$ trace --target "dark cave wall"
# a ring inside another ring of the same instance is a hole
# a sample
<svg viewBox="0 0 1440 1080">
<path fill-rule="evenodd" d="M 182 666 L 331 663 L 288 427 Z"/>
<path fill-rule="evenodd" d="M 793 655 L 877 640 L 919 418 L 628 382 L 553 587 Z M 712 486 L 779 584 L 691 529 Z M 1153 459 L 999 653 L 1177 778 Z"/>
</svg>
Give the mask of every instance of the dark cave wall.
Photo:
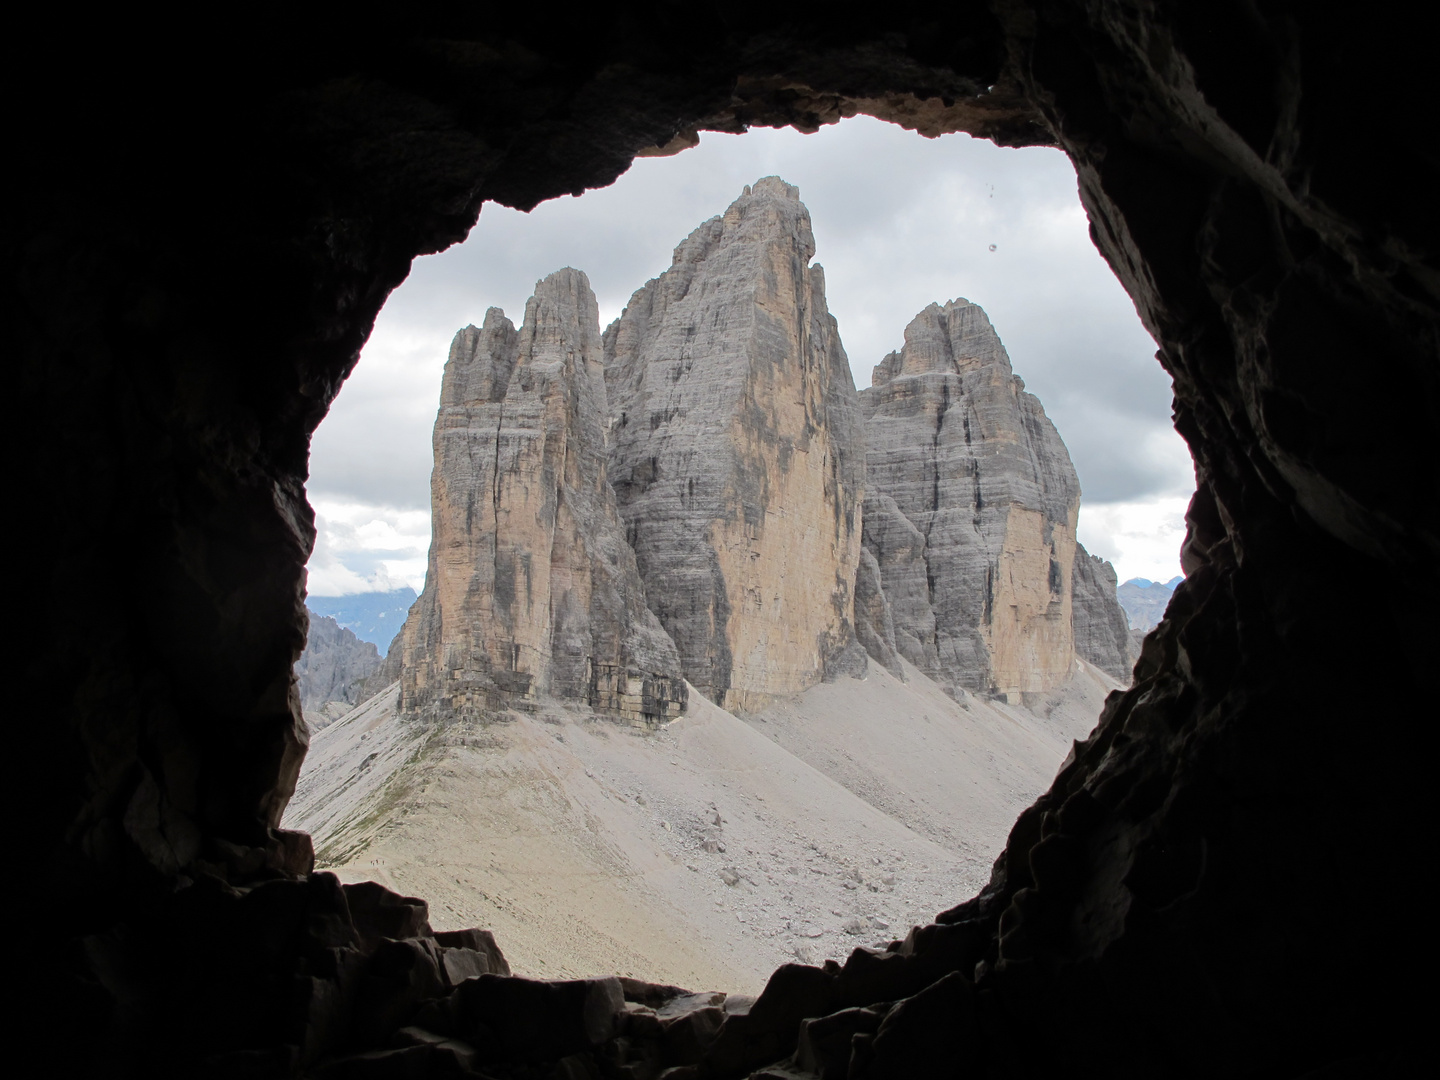
<svg viewBox="0 0 1440 1080">
<path fill-rule="evenodd" d="M 156 992 L 200 910 L 188 881 L 278 879 L 308 870 L 306 841 L 274 832 L 305 748 L 289 668 L 303 643 L 302 570 L 314 533 L 303 490 L 308 442 L 410 258 L 462 239 L 486 198 L 517 206 L 611 182 L 636 152 L 705 129 L 788 123 L 806 130 L 859 109 L 932 132 L 965 129 L 1007 144 L 1056 143 L 1074 158 L 1096 242 L 1132 295 L 1176 384 L 1176 422 L 1198 460 L 1186 583 L 1144 651 L 1134 688 L 1110 701 L 1100 728 L 1016 828 L 989 890 L 945 916 L 975 943 L 957 967 L 975 986 L 951 1006 L 977 1020 L 964 1052 L 1014 1076 L 1080 1063 L 1122 1074 L 1304 1073 L 1330 1061 L 1394 1053 L 1416 1016 L 1402 979 L 1412 959 L 1383 892 L 1413 888 L 1429 741 L 1408 717 L 1428 699 L 1437 587 L 1437 309 L 1436 134 L 1421 33 L 1384 5 L 1344 19 L 1302 4 L 996 3 L 934 7 L 904 3 L 840 22 L 823 6 L 609 5 L 572 20 L 514 18 L 456 4 L 367 17 L 254 13 L 179 50 L 135 19 L 34 35 L 15 140 L 20 189 L 7 214 L 5 300 L 22 408 L 12 411 L 18 500 L 40 524 L 25 547 L 21 602 L 34 624 L 13 707 L 27 812 L 23 857 L 43 870 L 65 944 L 58 985 L 79 996 L 102 1057 L 172 1010 L 198 1009 L 185 1054 L 216 1041 L 294 1037 L 207 1027 L 202 1008 Z M 915 1053 L 948 1054 L 935 1022 L 887 1020 Z M 250 974 L 270 987 L 292 955 L 276 945 Z"/>
<path fill-rule="evenodd" d="M 1424 700 L 1436 633 L 1424 611 L 1435 591 L 1437 346 L 1436 221 L 1422 192 L 1437 173 L 1433 142 L 1409 124 L 1434 125 L 1403 107 L 1375 112 L 1339 89 L 1349 71 L 1375 74 L 1374 100 L 1421 102 L 1418 58 L 1380 14 L 1363 26 L 1303 7 L 1097 4 L 1041 19 L 1028 70 L 1030 93 L 1077 167 L 1096 242 L 1132 295 L 1175 382 L 1177 426 L 1196 454 L 1198 487 L 1184 559 L 1188 576 L 1164 624 L 1147 642 L 1133 689 L 1109 703 L 1098 732 L 1016 828 L 988 895 L 965 918 L 988 907 L 996 935 L 977 986 L 990 989 L 1014 1034 L 1037 1018 L 1056 1036 L 1051 1048 L 1016 1056 L 1017 1069 L 1084 1063 L 1121 1072 L 1166 1071 L 1298 1074 L 1344 1059 L 1359 1071 L 1399 1051 L 1418 1016 L 1393 953 L 1334 943 L 1337 911 L 1373 911 L 1369 880 L 1349 859 L 1401 866 L 1412 846 L 1430 739 L 1412 728 L 1418 753 L 1408 756 L 1370 728 L 1393 703 Z M 1401 567 L 1408 594 L 1378 595 L 1377 583 Z M 1335 1001 L 1336 985 L 1365 985 L 1366 992 Z"/>
<path fill-rule="evenodd" d="M 1015 1074 L 1084 1067 L 1119 1074 L 1300 1074 L 1342 1059 L 1374 1063 L 1401 1050 L 1418 1008 L 1402 989 L 1401 961 L 1384 949 L 1335 945 L 1336 912 L 1371 910 L 1371 882 L 1349 859 L 1402 864 L 1412 847 L 1426 752 L 1408 756 L 1370 727 L 1395 702 L 1424 700 L 1435 629 L 1407 589 L 1434 596 L 1437 525 L 1433 469 L 1437 397 L 1435 221 L 1416 178 L 1437 175 L 1433 144 L 1408 124 L 1434 122 L 1398 108 L 1381 118 L 1339 88 L 1349 70 L 1376 74 L 1373 101 L 1421 101 L 1417 58 L 1382 28 L 1285 5 L 1094 4 L 1041 9 L 1019 78 L 1059 144 L 1074 158 L 1095 241 L 1130 292 L 1175 382 L 1175 422 L 1196 455 L 1198 488 L 1184 558 L 1188 576 L 1163 624 L 1147 641 L 1133 688 L 1109 701 L 1098 731 L 1016 827 L 987 893 L 948 917 L 987 930 L 976 1011 L 1004 1035 L 991 1041 L 998 1068 Z M 1378 595 L 1377 583 L 1402 565 L 1407 594 Z M 1338 1003 L 1336 985 L 1366 986 Z"/>
<path fill-rule="evenodd" d="M 501 18 L 485 6 L 416 5 L 404 12 L 313 9 L 190 27 L 191 48 L 176 47 L 169 25 L 129 11 L 109 25 L 52 26 L 32 37 L 18 141 L 23 193 L 9 244 L 6 300 L 25 370 L 19 431 L 21 497 L 49 531 L 32 547 L 25 607 L 41 615 L 40 645 L 16 712 L 53 718 L 24 732 L 28 753 L 62 778 L 38 792 L 46 809 L 27 841 L 79 907 L 129 894 L 137 875 L 162 891 L 180 866 L 299 867 L 306 859 L 304 840 L 273 835 L 305 750 L 290 690 L 290 665 L 303 644 L 302 571 L 314 534 L 303 492 L 309 437 L 352 367 L 384 298 L 407 274 L 411 259 L 463 239 L 487 198 L 519 207 L 611 182 L 641 149 L 668 144 L 702 121 L 734 131 L 753 121 L 814 127 L 857 109 L 845 93 L 882 95 L 898 82 L 935 102 L 893 92 L 874 109 L 918 112 L 911 124 L 966 123 L 1015 138 L 1039 139 L 1014 96 L 967 105 L 1004 63 L 1001 29 L 980 4 L 921 20 L 927 32 L 906 45 L 904 11 L 836 30 L 821 6 L 777 28 L 745 6 L 613 5 L 558 21 L 536 16 Z M 820 90 L 784 76 L 804 70 Z"/>
</svg>

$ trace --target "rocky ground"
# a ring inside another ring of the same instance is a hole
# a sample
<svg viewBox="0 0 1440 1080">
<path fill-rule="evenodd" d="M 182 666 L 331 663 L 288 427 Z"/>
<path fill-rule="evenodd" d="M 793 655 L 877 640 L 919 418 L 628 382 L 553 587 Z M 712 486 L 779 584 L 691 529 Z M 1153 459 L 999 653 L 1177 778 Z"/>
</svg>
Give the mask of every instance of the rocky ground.
<svg viewBox="0 0 1440 1080">
<path fill-rule="evenodd" d="M 655 731 L 600 719 L 584 707 L 551 705 L 486 724 L 456 721 L 442 726 L 397 718 L 393 686 L 316 736 L 284 825 L 312 832 L 321 863 L 348 882 L 371 879 L 429 900 L 436 928 L 491 927 L 516 972 L 550 978 L 617 973 L 663 982 L 755 994 L 778 963 L 843 958 L 858 944 L 889 941 L 978 889 L 1017 814 L 1047 785 L 1075 737 L 1087 734 L 1113 681 L 1083 662 L 1063 689 L 1025 709 L 966 695 L 957 703 L 908 664 L 903 683 L 873 663 L 864 679 L 840 678 L 742 720 L 693 693 L 685 716 Z"/>
</svg>

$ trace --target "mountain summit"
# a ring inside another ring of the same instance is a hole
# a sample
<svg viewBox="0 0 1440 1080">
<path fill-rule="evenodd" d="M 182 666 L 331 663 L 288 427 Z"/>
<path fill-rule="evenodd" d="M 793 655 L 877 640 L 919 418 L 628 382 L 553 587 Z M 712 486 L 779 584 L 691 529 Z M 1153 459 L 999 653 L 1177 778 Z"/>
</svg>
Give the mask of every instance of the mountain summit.
<svg viewBox="0 0 1440 1080">
<path fill-rule="evenodd" d="M 348 882 L 379 877 L 395 890 L 428 894 L 456 925 L 495 927 L 517 972 L 553 977 L 623 969 L 668 982 L 758 990 L 778 962 L 843 957 L 861 935 L 925 921 L 947 897 L 981 888 L 1020 809 L 1040 792 L 1128 669 L 1128 632 L 1109 564 L 1086 555 L 1074 538 L 1080 488 L 1062 440 L 1018 377 L 984 311 L 962 299 L 924 309 L 863 394 L 856 394 L 798 190 L 766 177 L 678 245 L 672 267 L 639 290 L 603 336 L 586 276 L 566 268 L 539 282 L 519 330 L 498 309 L 454 338 L 434 432 L 433 535 L 425 588 L 377 678 L 399 679 L 317 734 L 285 822 L 313 834 L 320 863 Z"/>
<path fill-rule="evenodd" d="M 724 709 L 752 714 L 839 675 L 864 675 L 869 655 L 902 681 L 907 660 L 959 700 L 972 691 L 1018 704 L 1061 688 L 1084 658 L 1119 680 L 1128 676 L 1133 646 L 1108 563 L 1090 558 L 1075 540 L 1081 486 L 1062 440 L 1018 375 L 984 310 L 964 299 L 926 306 L 905 329 L 905 345 L 875 366 L 872 387 L 857 395 L 816 254 L 810 218 L 795 186 L 767 176 L 678 245 L 670 269 L 634 293 L 623 314 L 601 335 L 595 297 L 583 272 L 566 268 L 538 282 L 519 330 L 497 309 L 456 335 L 446 367 L 434 437 L 431 546 L 426 583 L 386 669 L 400 671 L 402 712 L 481 717 L 553 698 L 650 725 L 680 714 L 690 685 Z"/>
<path fill-rule="evenodd" d="M 633 295 L 622 316 L 605 333 L 606 380 L 610 407 L 610 474 L 651 607 L 675 641 L 686 677 L 711 700 L 727 708 L 755 709 L 774 697 L 802 692 L 839 666 L 865 663 L 854 636 L 852 590 L 859 558 L 864 457 L 856 394 L 836 322 L 827 309 L 823 269 L 809 262 L 816 251 L 809 215 L 795 187 L 769 176 L 748 187 L 724 213 L 699 226 L 675 251 L 672 267 Z"/>
<path fill-rule="evenodd" d="M 860 394 L 867 444 L 864 543 L 878 564 L 883 591 L 890 604 L 897 651 L 954 694 L 964 689 L 1001 695 L 1016 704 L 1026 695 L 1049 693 L 1072 675 L 1076 653 L 1075 608 L 1076 527 L 1081 489 L 1065 445 L 1037 399 L 1026 391 L 984 310 L 965 299 L 923 309 L 906 328 L 904 346 L 875 366 L 871 386 Z M 1114 600 L 1087 588 L 1083 593 L 1086 647 L 1105 644 L 1098 659 L 1118 678 L 1128 674 L 1128 633 L 1122 630 L 1111 648 L 1109 626 L 1124 617 Z M 1093 577 L 1086 564 L 1082 578 L 1088 584 Z M 1115 610 L 1091 612 L 1095 604 Z"/>
</svg>

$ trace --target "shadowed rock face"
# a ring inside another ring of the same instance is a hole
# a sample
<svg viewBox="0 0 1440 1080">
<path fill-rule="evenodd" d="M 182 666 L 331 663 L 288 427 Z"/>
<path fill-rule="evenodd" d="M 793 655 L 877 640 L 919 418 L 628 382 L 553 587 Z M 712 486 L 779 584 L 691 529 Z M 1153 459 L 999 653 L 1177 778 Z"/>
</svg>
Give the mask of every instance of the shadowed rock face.
<svg viewBox="0 0 1440 1080">
<path fill-rule="evenodd" d="M 954 694 L 961 688 L 1004 695 L 1017 704 L 1023 694 L 1048 692 L 1070 676 L 1074 657 L 1071 592 L 1080 486 L 1067 451 L 1038 401 L 1012 371 L 1007 353 L 982 309 L 962 299 L 927 307 L 906 327 L 904 347 L 875 366 L 872 385 L 860 394 L 867 448 L 867 492 L 864 517 L 865 544 L 875 556 L 893 613 L 898 651 Z"/>
<path fill-rule="evenodd" d="M 1127 616 L 1118 599 L 1116 570 L 1107 560 L 1090 554 L 1077 542 L 1074 555 L 1072 618 L 1076 654 L 1123 683 L 1128 682 L 1138 652 L 1133 643 Z"/>
<path fill-rule="evenodd" d="M 862 545 L 855 586 L 855 616 L 857 640 L 866 653 L 898 678 L 904 680 L 903 666 L 896 645 L 896 632 L 892 607 L 884 591 L 879 566 L 872 552 Z"/>
<path fill-rule="evenodd" d="M 1148 631 L 1160 622 L 1176 587 L 1183 578 L 1177 577 L 1167 583 L 1155 582 L 1140 583 L 1143 579 L 1133 579 L 1118 586 L 1117 594 L 1132 627 L 1139 631 Z"/>
<path fill-rule="evenodd" d="M 1440 304 L 1431 36 L 1411 25 L 1414 4 L 1333 12 L 1324 6 L 898 1 L 835 20 L 832 7 L 601 5 L 571 20 L 532 7 L 482 13 L 417 3 L 389 19 L 297 6 L 280 34 L 264 9 L 236 9 L 201 48 L 174 48 L 174 27 L 128 7 L 81 20 L 47 7 L 10 74 L 25 97 L 10 129 L 12 219 L 1 254 L 12 371 L 12 498 L 47 525 L 23 536 L 20 608 L 33 618 L 26 676 L 15 688 L 11 766 L 33 780 L 14 860 L 45 883 L 45 913 L 32 935 L 30 1041 L 63 1048 L 74 1071 L 103 1075 L 288 1074 L 364 1050 L 389 1053 L 393 1070 L 424 1067 L 430 1048 L 390 1046 L 438 988 L 408 945 L 368 975 L 344 963 L 341 905 L 317 906 L 306 838 L 277 829 L 307 745 L 291 666 L 304 646 L 303 577 L 314 534 L 304 489 L 308 438 L 351 369 L 381 305 L 417 257 L 462 239 L 486 198 L 518 207 L 612 182 L 639 152 L 762 123 L 813 129 L 858 110 L 932 133 L 962 130 L 1009 145 L 1057 145 L 1073 160 L 1095 243 L 1131 295 L 1174 381 L 1176 424 L 1197 458 L 1184 581 L 1143 651 L 1133 688 L 1110 699 L 1096 732 L 1015 828 L 985 892 L 883 958 L 860 952 L 842 972 L 783 967 L 755 1007 L 726 1014 L 713 1077 L 791 1054 L 808 1019 L 807 1057 L 856 1080 L 971 1064 L 989 1076 L 1417 1073 L 1429 1016 L 1395 898 L 1421 874 L 1434 811 L 1426 726 L 1402 710 L 1377 736 L 1375 681 L 1353 673 L 1383 672 L 1386 701 L 1428 701 L 1440 642 L 1440 471 L 1426 467 L 1440 441 Z M 1376 580 L 1406 580 L 1405 594 L 1377 595 Z"/>
<path fill-rule="evenodd" d="M 363 681 L 381 666 L 381 658 L 375 644 L 359 640 L 350 630 L 341 627 L 334 619 L 311 613 L 305 649 L 295 666 L 302 707 L 308 711 L 329 702 L 358 703 Z"/>
<path fill-rule="evenodd" d="M 830 663 L 854 643 L 854 584 L 860 544 L 859 514 L 864 464 L 853 383 L 834 319 L 826 307 L 823 271 L 809 262 L 815 251 L 809 216 L 795 188 L 772 176 L 755 183 L 721 215 L 703 224 L 676 249 L 672 268 L 634 294 L 623 314 L 605 333 L 606 379 L 610 402 L 610 474 L 651 607 L 678 646 L 687 679 L 719 705 L 742 710 L 761 706 L 770 697 L 800 692 L 823 678 Z"/>
<path fill-rule="evenodd" d="M 467 327 L 455 337 L 445 371 L 435 429 L 431 544 L 425 589 L 407 619 L 402 635 L 401 708 L 408 713 L 462 717 L 510 707 L 529 707 L 542 693 L 580 702 L 642 722 L 678 715 L 686 696 L 675 647 L 649 610 L 606 476 L 604 429 L 605 393 L 596 301 L 584 274 L 567 268 L 538 283 L 519 332 L 498 309 L 490 308 L 483 328 Z"/>
</svg>

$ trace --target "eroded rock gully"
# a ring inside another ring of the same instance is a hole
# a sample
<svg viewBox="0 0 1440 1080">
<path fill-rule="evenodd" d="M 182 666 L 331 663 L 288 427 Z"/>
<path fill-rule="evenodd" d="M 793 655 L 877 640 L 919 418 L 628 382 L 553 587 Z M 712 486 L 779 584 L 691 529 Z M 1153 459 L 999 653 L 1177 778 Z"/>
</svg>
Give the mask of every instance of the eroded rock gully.
<svg viewBox="0 0 1440 1080">
<path fill-rule="evenodd" d="M 812 1075 L 1056 1075 L 1366 1075 L 1404 1070 L 1425 1031 L 1414 976 L 1425 968 L 1406 907 L 1426 849 L 1428 735 L 1413 709 L 1428 699 L 1437 639 L 1437 340 L 1436 117 L 1425 81 L 1428 41 L 1400 7 L 1335 13 L 1303 5 L 995 1 L 944 7 L 897 2 L 837 23 L 831 10 L 603 5 L 573 19 L 416 5 L 387 20 L 290 11 L 282 35 L 262 12 L 244 12 L 176 49 L 173 30 L 130 10 L 76 24 L 42 13 L 20 61 L 4 292 L 15 383 L 16 501 L 46 525 L 24 539 L 21 607 L 33 620 L 9 760 L 29 778 L 13 864 L 31 871 L 36 928 L 24 935 L 28 1045 L 48 1048 L 54 1071 L 93 1075 L 401 1075 L 464 1068 L 455 1049 L 354 1059 L 382 1040 L 443 1040 L 451 1029 L 425 1011 L 442 991 L 397 926 L 384 991 L 342 975 L 347 930 L 302 837 L 275 830 L 306 745 L 291 668 L 303 645 L 302 569 L 314 535 L 303 491 L 307 440 L 356 358 L 377 311 L 415 256 L 461 239 L 487 197 L 518 207 L 611 181 L 639 151 L 684 146 L 698 129 L 817 125 L 862 110 L 928 131 L 965 130 L 1009 144 L 1056 144 L 1072 157 L 1097 244 L 1130 292 L 1175 382 L 1175 417 L 1198 462 L 1184 584 L 1145 646 L 1135 686 L 1109 702 L 1097 731 L 1015 829 L 989 889 L 941 918 L 934 968 L 904 963 L 916 981 L 864 982 L 857 973 L 904 950 L 830 970 L 783 968 L 747 1014 L 728 1014 L 699 1071 L 732 1076 L 785 1059 Z M 547 1006 L 500 1004 L 483 1015 L 545 1017 Z M 545 1073 L 514 1054 L 489 1072 Z M 1377 579 L 1406 581 L 1405 597 L 1373 589 Z M 561 987 L 534 996 L 575 1012 Z"/>
</svg>

